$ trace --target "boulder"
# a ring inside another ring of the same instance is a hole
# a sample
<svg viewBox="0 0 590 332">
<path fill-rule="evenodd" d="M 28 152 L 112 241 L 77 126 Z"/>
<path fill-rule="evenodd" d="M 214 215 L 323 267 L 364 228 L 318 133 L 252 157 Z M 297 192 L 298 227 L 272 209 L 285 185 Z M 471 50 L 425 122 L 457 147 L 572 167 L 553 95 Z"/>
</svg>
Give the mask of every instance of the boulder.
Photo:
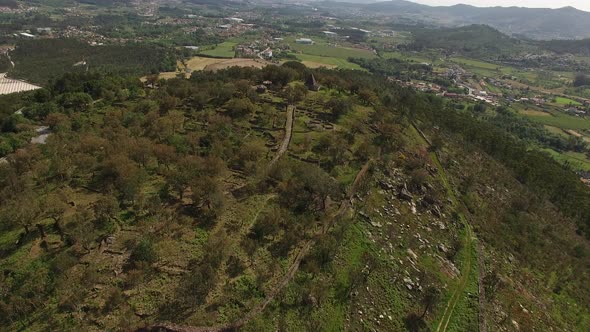
<svg viewBox="0 0 590 332">
<path fill-rule="evenodd" d="M 398 196 L 399 198 L 407 201 L 411 201 L 413 198 L 413 197 L 409 191 L 408 192 L 407 188 L 403 187 L 399 192 Z"/>
</svg>

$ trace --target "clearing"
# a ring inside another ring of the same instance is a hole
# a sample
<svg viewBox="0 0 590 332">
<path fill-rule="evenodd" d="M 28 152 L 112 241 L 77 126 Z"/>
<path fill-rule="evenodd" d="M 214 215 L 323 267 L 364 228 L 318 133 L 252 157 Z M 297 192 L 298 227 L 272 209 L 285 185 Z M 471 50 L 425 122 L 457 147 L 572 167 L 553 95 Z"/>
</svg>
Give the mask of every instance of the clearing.
<svg viewBox="0 0 590 332">
<path fill-rule="evenodd" d="M 224 42 L 217 45 L 212 45 L 214 46 L 206 47 L 209 49 L 205 49 L 199 52 L 200 53 L 206 55 L 212 56 L 229 58 L 233 58 L 235 54 L 235 49 L 234 49 L 237 44 L 236 42 Z"/>
<path fill-rule="evenodd" d="M 303 64 L 310 68 L 314 68 L 325 67 L 330 69 L 333 68 L 351 69 L 360 70 L 364 70 L 363 68 L 356 64 L 350 62 L 345 59 L 336 57 L 304 54 L 293 54 L 297 59 L 301 60 Z"/>
<path fill-rule="evenodd" d="M 179 62 L 178 66 L 185 74 L 188 77 L 192 71 L 199 71 L 204 70 L 211 71 L 215 71 L 235 66 L 242 67 L 252 67 L 261 68 L 272 63 L 261 59 L 239 58 L 226 59 L 224 58 L 212 58 L 199 56 L 195 56 L 185 62 L 185 66 Z M 163 72 L 158 75 L 162 79 L 174 78 L 182 72 L 178 70 L 174 72 Z M 187 74 L 186 69 L 190 69 Z"/>
</svg>

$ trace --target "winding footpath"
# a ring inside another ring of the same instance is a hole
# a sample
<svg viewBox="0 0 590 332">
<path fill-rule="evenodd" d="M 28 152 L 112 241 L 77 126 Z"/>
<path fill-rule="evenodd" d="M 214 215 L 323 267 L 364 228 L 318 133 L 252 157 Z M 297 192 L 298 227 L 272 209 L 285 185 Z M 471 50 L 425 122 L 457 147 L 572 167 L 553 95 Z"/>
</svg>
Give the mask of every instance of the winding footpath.
<svg viewBox="0 0 590 332">
<path fill-rule="evenodd" d="M 334 223 L 348 211 L 352 205 L 352 199 L 358 188 L 360 183 L 368 171 L 372 162 L 370 159 L 361 169 L 357 174 L 346 199 L 341 202 L 339 209 L 324 220 L 323 225 L 317 233 L 309 239 L 305 240 L 299 251 L 294 258 L 287 271 L 280 281 L 268 294 L 264 300 L 253 308 L 242 318 L 232 323 L 220 326 L 210 327 L 185 326 L 167 323 L 162 323 L 138 329 L 137 331 L 156 331 L 179 332 L 214 332 L 235 331 L 242 327 L 252 319 L 263 312 L 266 308 L 289 283 L 297 272 L 303 259 L 304 259 L 313 247 L 318 239 L 329 231 Z"/>
<path fill-rule="evenodd" d="M 211 327 L 184 326 L 170 323 L 162 323 L 138 329 L 137 331 L 157 331 L 180 332 L 213 332 L 234 331 L 245 325 L 253 318 L 263 312 L 266 308 L 289 283 L 297 272 L 303 259 L 307 256 L 319 238 L 330 231 L 335 221 L 339 220 L 352 206 L 352 202 L 354 195 L 358 189 L 360 184 L 370 167 L 372 160 L 368 160 L 363 166 L 357 174 L 348 194 L 348 197 L 342 201 L 337 211 L 327 216 L 324 220 L 320 229 L 310 238 L 304 241 L 285 274 L 280 280 L 269 292 L 263 301 L 258 304 L 248 312 L 240 319 L 232 323 L 224 325 Z M 268 169 L 271 169 L 287 151 L 292 137 L 296 107 L 290 104 L 287 108 L 287 116 L 285 128 L 285 135 L 275 156 L 268 165 Z"/>
<path fill-rule="evenodd" d="M 294 123 L 296 108 L 294 105 L 287 105 L 287 111 L 285 129 L 285 133 L 283 139 L 279 148 L 276 154 L 269 164 L 267 169 L 271 169 L 280 159 L 287 151 L 289 145 L 292 138 Z"/>
</svg>

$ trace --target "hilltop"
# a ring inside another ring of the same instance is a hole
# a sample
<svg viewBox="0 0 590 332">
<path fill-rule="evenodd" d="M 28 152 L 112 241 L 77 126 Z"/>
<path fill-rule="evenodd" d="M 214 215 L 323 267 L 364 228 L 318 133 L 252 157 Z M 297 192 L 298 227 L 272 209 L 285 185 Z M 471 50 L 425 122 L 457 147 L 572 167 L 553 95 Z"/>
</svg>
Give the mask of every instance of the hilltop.
<svg viewBox="0 0 590 332">
<path fill-rule="evenodd" d="M 558 9 L 545 9 L 514 7 L 488 7 L 482 8 L 468 5 L 440 6 L 433 7 L 402 0 L 394 0 L 362 5 L 364 11 L 380 16 L 409 17 L 419 22 L 436 23 L 445 26 L 458 26 L 472 24 L 485 24 L 504 32 L 516 36 L 522 36 L 533 39 L 578 39 L 590 37 L 590 13 L 570 7 L 566 7 Z"/>
</svg>

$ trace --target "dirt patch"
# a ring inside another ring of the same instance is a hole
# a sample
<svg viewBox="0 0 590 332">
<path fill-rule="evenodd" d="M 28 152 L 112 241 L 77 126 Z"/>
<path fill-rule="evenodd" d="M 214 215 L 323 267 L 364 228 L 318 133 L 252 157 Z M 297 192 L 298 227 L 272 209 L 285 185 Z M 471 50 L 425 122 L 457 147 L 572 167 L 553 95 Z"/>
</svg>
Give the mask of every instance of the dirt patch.
<svg viewBox="0 0 590 332">
<path fill-rule="evenodd" d="M 550 113 L 546 112 L 539 111 L 530 109 L 525 109 L 527 110 L 521 110 L 520 113 L 529 116 L 552 116 Z"/>
<path fill-rule="evenodd" d="M 583 135 L 573 130 L 566 130 L 567 133 L 573 136 L 578 137 L 578 138 L 583 137 Z"/>
<path fill-rule="evenodd" d="M 324 67 L 330 69 L 336 68 L 338 66 L 336 65 L 328 64 L 311 61 L 302 61 L 302 62 L 306 67 L 314 69 L 315 68 L 319 68 Z"/>
<path fill-rule="evenodd" d="M 202 70 L 209 65 L 215 64 L 221 62 L 229 60 L 227 59 L 209 58 L 196 56 L 186 61 L 186 67 L 191 70 L 194 71 Z"/>
<path fill-rule="evenodd" d="M 214 59 L 217 60 L 223 60 L 218 62 L 210 64 L 205 66 L 203 70 L 208 71 L 215 71 L 227 68 L 236 66 L 241 67 L 249 67 L 262 68 L 271 63 L 267 61 L 259 59 L 248 59 L 236 58 L 234 59 Z"/>
</svg>

